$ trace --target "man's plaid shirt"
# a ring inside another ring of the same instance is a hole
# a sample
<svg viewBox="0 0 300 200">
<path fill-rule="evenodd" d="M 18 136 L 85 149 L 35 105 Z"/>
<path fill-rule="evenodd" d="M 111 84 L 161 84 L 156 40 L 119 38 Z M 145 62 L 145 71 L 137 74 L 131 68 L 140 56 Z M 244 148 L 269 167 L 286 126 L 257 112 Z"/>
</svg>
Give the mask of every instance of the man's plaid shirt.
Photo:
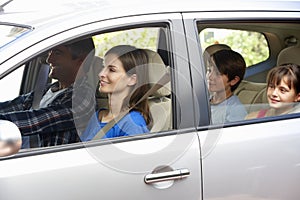
<svg viewBox="0 0 300 200">
<path fill-rule="evenodd" d="M 23 136 L 29 136 L 35 140 L 35 145 L 30 147 L 42 147 L 49 146 L 72 143 L 80 141 L 78 134 L 84 129 L 89 119 L 95 111 L 95 91 L 89 85 L 86 78 L 85 78 L 78 82 L 77 82 L 62 92 L 45 108 L 31 110 L 34 92 L 22 95 L 10 101 L 0 103 L 0 119 L 8 120 L 16 124 L 20 130 Z M 49 87 L 58 87 L 58 81 Z"/>
</svg>

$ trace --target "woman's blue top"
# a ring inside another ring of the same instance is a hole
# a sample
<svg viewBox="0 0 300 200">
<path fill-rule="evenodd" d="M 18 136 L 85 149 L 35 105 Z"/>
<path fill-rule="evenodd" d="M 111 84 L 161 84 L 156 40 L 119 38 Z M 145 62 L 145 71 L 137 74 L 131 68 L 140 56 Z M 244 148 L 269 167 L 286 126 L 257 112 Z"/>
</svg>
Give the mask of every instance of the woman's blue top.
<svg viewBox="0 0 300 200">
<path fill-rule="evenodd" d="M 126 115 L 107 132 L 101 139 L 110 138 L 124 136 L 135 135 L 137 134 L 148 133 L 149 131 L 146 124 L 144 117 L 142 116 L 140 112 L 133 110 Z M 93 115 L 89 121 L 88 126 L 80 137 L 82 142 L 83 141 L 88 141 L 92 140 L 99 131 L 102 127 L 103 128 L 107 123 L 100 122 L 98 118 L 99 112 L 104 109 L 100 109 Z"/>
</svg>

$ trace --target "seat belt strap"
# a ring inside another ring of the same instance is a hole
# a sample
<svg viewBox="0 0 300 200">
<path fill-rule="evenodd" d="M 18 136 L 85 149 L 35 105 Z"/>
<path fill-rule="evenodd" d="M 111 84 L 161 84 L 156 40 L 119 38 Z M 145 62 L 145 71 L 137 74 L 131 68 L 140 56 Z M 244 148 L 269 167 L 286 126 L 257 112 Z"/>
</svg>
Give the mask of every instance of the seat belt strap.
<svg viewBox="0 0 300 200">
<path fill-rule="evenodd" d="M 39 70 L 38 76 L 35 85 L 34 90 L 34 94 L 32 104 L 32 109 L 39 109 L 40 107 L 40 102 L 43 96 L 46 85 L 48 80 L 48 76 L 50 68 L 51 67 L 47 64 L 42 64 Z M 41 136 L 37 135 L 31 135 L 29 136 L 30 148 L 39 147 L 39 143 L 40 139 L 38 138 Z"/>
<path fill-rule="evenodd" d="M 36 81 L 34 91 L 34 95 L 32 105 L 32 109 L 38 109 L 39 107 L 39 105 L 44 93 L 44 90 L 46 86 L 48 80 L 48 76 L 50 68 L 51 67 L 47 64 L 42 64 L 40 69 L 39 70 L 38 76 Z"/>
<path fill-rule="evenodd" d="M 101 129 L 98 132 L 94 137 L 93 140 L 97 140 L 102 138 L 112 127 L 120 121 L 123 117 L 129 113 L 131 109 L 132 109 L 141 102 L 145 99 L 147 98 L 159 89 L 165 85 L 170 81 L 170 73 L 168 69 L 161 78 L 140 98 L 132 107 L 127 109 L 122 112 L 115 118 L 109 122 Z"/>
</svg>

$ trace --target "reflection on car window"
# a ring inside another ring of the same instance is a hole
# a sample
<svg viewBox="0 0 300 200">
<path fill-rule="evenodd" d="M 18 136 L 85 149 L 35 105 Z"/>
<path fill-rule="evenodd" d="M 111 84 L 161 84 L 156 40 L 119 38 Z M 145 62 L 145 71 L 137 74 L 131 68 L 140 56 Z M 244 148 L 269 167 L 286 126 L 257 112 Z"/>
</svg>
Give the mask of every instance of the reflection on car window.
<svg viewBox="0 0 300 200">
<path fill-rule="evenodd" d="M 15 40 L 23 35 L 27 33 L 31 30 L 29 27 L 24 27 L 8 24 L 0 24 L 0 49 L 11 42 Z"/>
<path fill-rule="evenodd" d="M 22 80 L 22 78 L 24 70 L 24 66 L 22 66 L 15 70 L 7 76 L 3 77 L 5 78 L 0 79 L 0 91 L 5 91 L 5 95 L 1 95 L 0 98 L 0 102 L 10 100 L 18 96 L 20 92 L 20 88 Z M 7 86 L 9 86 L 9 90 L 7 90 Z"/>
</svg>

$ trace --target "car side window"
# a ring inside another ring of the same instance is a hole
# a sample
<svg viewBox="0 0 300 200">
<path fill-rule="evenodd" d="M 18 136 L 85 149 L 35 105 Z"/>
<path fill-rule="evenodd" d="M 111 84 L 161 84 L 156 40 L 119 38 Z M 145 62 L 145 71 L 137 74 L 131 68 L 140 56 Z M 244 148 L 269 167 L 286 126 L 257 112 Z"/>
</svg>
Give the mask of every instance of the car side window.
<svg viewBox="0 0 300 200">
<path fill-rule="evenodd" d="M 247 67 L 251 66 L 264 61 L 268 59 L 269 55 L 269 50 L 267 41 L 265 37 L 262 33 L 253 31 L 240 30 L 220 28 L 206 28 L 201 31 L 199 35 L 201 43 L 202 50 L 203 50 L 210 45 L 215 44 L 226 44 L 236 51 L 240 53 L 244 57 Z"/>
<path fill-rule="evenodd" d="M 138 48 L 146 48 L 155 51 L 157 50 L 157 44 L 159 40 L 158 36 L 159 32 L 159 31 L 163 30 L 159 27 L 144 27 L 142 28 L 136 28 L 130 29 L 111 32 L 100 34 L 93 36 L 93 38 L 96 48 L 96 55 L 102 57 L 104 57 L 105 52 L 111 48 L 111 47 L 122 44 L 133 45 Z"/>
<path fill-rule="evenodd" d="M 211 124 L 221 124 L 242 121 L 248 119 L 282 115 L 283 114 L 295 113 L 298 107 L 298 91 L 295 91 L 293 101 L 291 106 L 287 106 L 288 102 L 284 103 L 280 96 L 280 92 L 272 96 L 274 103 L 270 103 L 271 94 L 270 89 L 276 91 L 276 87 L 279 87 L 281 78 L 285 78 L 290 82 L 294 82 L 298 84 L 297 80 L 292 79 L 287 71 L 284 77 L 279 76 L 276 70 L 279 65 L 285 65 L 281 69 L 290 69 L 294 74 L 298 74 L 295 66 L 300 64 L 293 52 L 297 52 L 297 45 L 296 36 L 300 34 L 300 27 L 293 23 L 273 22 L 269 22 L 264 24 L 252 22 L 245 22 L 244 24 L 231 22 L 227 24 L 205 24 L 201 23 L 197 24 L 199 36 L 206 72 L 206 78 L 210 101 L 211 119 Z M 234 54 L 239 54 L 241 59 L 240 64 L 243 59 L 246 64 L 245 73 L 238 79 L 243 79 L 239 82 L 234 79 L 241 70 L 238 63 L 234 63 Z M 282 113 L 275 112 L 273 108 L 275 101 L 280 102 L 287 107 L 291 108 L 290 112 Z M 270 73 L 274 73 L 277 83 L 271 80 Z M 297 89 L 289 85 L 285 85 L 288 91 Z M 233 89 L 234 82 L 238 83 L 237 87 Z M 226 92 L 226 88 L 230 88 L 231 92 Z M 274 27 L 271 29 L 266 29 L 262 27 Z M 231 70 L 229 65 L 233 65 Z M 272 112 L 268 109 L 272 108 Z M 288 63 L 293 65 L 286 65 Z"/>
<path fill-rule="evenodd" d="M 0 98 L 0 102 L 11 100 L 19 95 L 22 81 L 23 74 L 24 72 L 25 66 L 23 65 L 12 72 L 8 75 L 1 79 L 0 80 L 0 91 L 5 91 L 5 95 L 1 95 Z M 8 86 L 10 87 L 8 91 L 7 89 L 7 85 Z"/>
<path fill-rule="evenodd" d="M 103 33 L 95 35 L 93 37 L 96 49 L 96 57 L 104 58 L 107 51 L 113 47 L 120 45 L 130 45 L 145 50 L 147 53 L 149 61 L 146 72 L 148 74 L 150 88 L 169 70 L 164 60 L 170 59 L 163 57 L 158 53 L 159 51 L 158 46 L 159 42 L 164 42 L 160 36 L 167 33 L 166 27 L 142 27 L 140 28 L 135 28 Z M 152 117 L 151 125 L 148 128 L 150 132 L 157 132 L 171 130 L 172 128 L 172 113 L 171 109 L 172 105 L 171 96 L 171 84 L 169 82 L 156 91 L 147 98 L 150 112 Z M 108 108 L 108 98 L 106 94 L 98 91 L 96 91 L 97 101 L 97 108 Z M 164 46 L 164 50 L 170 48 Z"/>
<path fill-rule="evenodd" d="M 123 29 L 119 31 L 114 30 L 97 33 L 87 38 L 92 39 L 95 49 L 92 56 L 88 56 L 83 63 L 82 68 L 87 65 L 91 66 L 87 72 L 87 82 L 92 86 L 92 90 L 96 93 L 96 100 L 93 107 L 93 113 L 100 112 L 101 109 L 107 109 L 110 101 L 106 92 L 100 92 L 100 81 L 101 77 L 100 72 L 106 67 L 113 69 L 113 64 L 107 64 L 106 55 L 109 50 L 117 47 L 124 46 L 132 48 L 141 49 L 149 59 L 145 66 L 145 75 L 148 79 L 149 89 L 157 83 L 164 74 L 169 72 L 169 68 L 164 61 L 169 59 L 165 53 L 162 57 L 159 53 L 158 44 L 162 42 L 167 45 L 169 43 L 161 40 L 169 37 L 160 38 L 160 36 L 167 33 L 167 26 L 132 28 Z M 117 127 L 125 135 L 114 135 L 110 137 L 106 137 L 101 138 L 93 136 L 92 139 L 97 139 L 112 138 L 124 136 L 132 136 L 138 134 L 159 132 L 173 130 L 172 119 L 172 102 L 171 81 L 169 80 L 160 88 L 146 97 L 147 101 L 146 109 L 148 110 L 150 116 L 149 121 L 146 125 L 147 131 L 137 132 L 134 133 L 130 132 L 132 127 L 120 120 L 121 126 Z M 89 126 L 92 117 L 82 116 L 81 108 L 85 101 L 85 93 L 89 90 L 75 89 L 81 85 L 80 80 L 76 78 L 73 88 L 73 93 L 72 98 L 68 97 L 60 103 L 72 101 L 72 105 L 74 120 L 76 131 L 82 142 L 90 141 L 91 136 L 88 141 L 84 135 L 92 130 Z M 22 149 L 67 144 L 68 139 L 74 138 L 68 131 L 72 125 L 66 125 L 68 130 L 64 133 L 63 123 L 57 131 L 56 129 L 52 131 L 44 130 L 48 133 L 44 134 L 46 138 L 39 136 L 43 133 L 44 129 L 43 127 L 37 136 L 22 136 L 23 144 Z M 57 64 L 61 56 L 54 53 L 58 50 L 62 52 L 66 50 L 64 45 L 73 44 L 73 41 L 81 42 L 80 37 L 76 39 L 56 46 L 28 61 L 26 65 L 30 66 L 34 69 L 45 64 L 52 66 L 49 73 L 51 74 L 49 84 L 55 85 L 59 77 Z M 37 71 L 27 71 L 25 84 L 22 85 L 23 93 L 31 92 L 34 86 L 33 79 L 30 83 L 30 73 L 36 73 Z M 134 110 L 134 115 L 129 119 L 137 124 L 142 123 L 139 116 L 145 115 L 137 114 L 138 110 Z M 48 143 L 51 134 L 57 135 L 57 144 Z M 170 47 L 159 45 L 165 51 Z M 85 114 L 91 116 L 90 110 L 86 110 Z M 82 100 L 76 99 L 76 96 L 81 98 Z M 73 143 L 80 140 L 76 139 Z M 67 93 L 68 89 L 63 91 Z M 68 103 L 63 107 L 70 105 Z M 62 137 L 68 137 L 66 140 Z M 143 87 L 143 84 L 138 87 Z M 39 66 L 33 66 L 35 64 Z"/>
</svg>

